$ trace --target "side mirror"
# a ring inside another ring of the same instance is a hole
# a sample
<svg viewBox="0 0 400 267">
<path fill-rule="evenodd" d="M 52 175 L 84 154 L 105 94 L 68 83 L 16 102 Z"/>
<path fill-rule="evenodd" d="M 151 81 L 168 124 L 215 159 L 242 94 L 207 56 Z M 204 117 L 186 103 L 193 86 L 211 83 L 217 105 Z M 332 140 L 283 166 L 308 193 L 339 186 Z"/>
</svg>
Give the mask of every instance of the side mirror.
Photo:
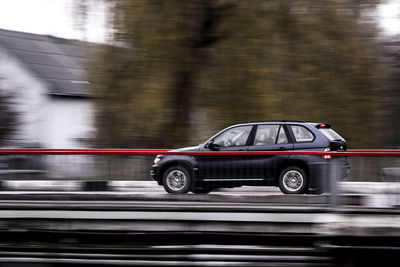
<svg viewBox="0 0 400 267">
<path fill-rule="evenodd" d="M 213 141 L 209 141 L 206 145 L 206 149 L 207 148 L 214 151 L 218 151 L 220 149 L 220 145 L 213 143 Z"/>
</svg>

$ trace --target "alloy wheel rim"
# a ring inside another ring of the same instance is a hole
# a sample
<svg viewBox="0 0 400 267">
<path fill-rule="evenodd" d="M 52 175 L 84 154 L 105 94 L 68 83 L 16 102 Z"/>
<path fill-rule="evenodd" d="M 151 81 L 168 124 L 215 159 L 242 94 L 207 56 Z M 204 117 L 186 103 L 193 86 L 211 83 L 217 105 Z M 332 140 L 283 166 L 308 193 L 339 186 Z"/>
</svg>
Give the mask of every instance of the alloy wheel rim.
<svg viewBox="0 0 400 267">
<path fill-rule="evenodd" d="M 287 172 L 286 172 L 283 177 L 283 185 L 285 189 L 291 192 L 294 192 L 298 190 L 303 186 L 304 180 L 303 176 L 299 171 L 295 170 L 291 170 Z"/>
<path fill-rule="evenodd" d="M 174 191 L 178 191 L 183 189 L 185 186 L 187 181 L 185 173 L 179 170 L 172 170 L 168 175 L 166 180 L 169 188 Z"/>
</svg>

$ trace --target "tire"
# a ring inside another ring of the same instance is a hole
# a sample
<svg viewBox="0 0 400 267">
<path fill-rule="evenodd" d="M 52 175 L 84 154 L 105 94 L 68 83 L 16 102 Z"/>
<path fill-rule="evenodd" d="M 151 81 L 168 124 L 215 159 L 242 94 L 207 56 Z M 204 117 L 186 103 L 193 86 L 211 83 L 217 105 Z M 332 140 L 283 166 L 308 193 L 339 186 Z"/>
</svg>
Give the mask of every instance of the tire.
<svg viewBox="0 0 400 267">
<path fill-rule="evenodd" d="M 302 194 L 306 192 L 308 182 L 308 178 L 304 170 L 296 166 L 291 166 L 286 168 L 281 172 L 281 173 L 279 177 L 279 187 L 282 192 L 286 194 Z"/>
<path fill-rule="evenodd" d="M 197 187 L 193 189 L 192 192 L 196 194 L 207 194 L 211 192 L 212 190 L 211 188 L 207 187 Z"/>
<path fill-rule="evenodd" d="M 163 175 L 163 184 L 164 188 L 168 193 L 175 194 L 185 194 L 189 192 L 191 184 L 191 176 L 186 168 L 185 168 L 181 166 L 172 166 L 165 171 Z"/>
</svg>

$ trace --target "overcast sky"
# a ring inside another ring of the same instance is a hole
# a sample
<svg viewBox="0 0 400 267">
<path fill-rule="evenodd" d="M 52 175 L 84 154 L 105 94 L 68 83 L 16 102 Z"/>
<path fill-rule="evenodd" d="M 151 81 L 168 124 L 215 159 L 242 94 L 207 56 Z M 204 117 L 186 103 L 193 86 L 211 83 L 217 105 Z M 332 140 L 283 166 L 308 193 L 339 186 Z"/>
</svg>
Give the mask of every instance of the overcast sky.
<svg viewBox="0 0 400 267">
<path fill-rule="evenodd" d="M 380 25 L 384 31 L 387 35 L 396 35 L 400 34 L 400 0 L 386 0 L 387 3 L 379 6 L 378 11 L 379 21 Z"/>
<path fill-rule="evenodd" d="M 99 3 L 96 9 L 90 13 L 88 31 L 85 33 L 78 29 L 75 24 L 77 22 L 73 18 L 73 0 L 0 0 L 0 28 L 18 31 L 52 35 L 65 38 L 84 40 L 94 42 L 105 42 L 105 32 L 104 6 L 99 5 L 103 0 L 85 0 Z M 383 29 L 385 34 L 392 35 L 400 34 L 400 0 L 387 0 L 387 4 L 381 5 L 378 9 L 379 24 Z"/>
<path fill-rule="evenodd" d="M 0 0 L 0 28 L 33 33 L 51 35 L 71 39 L 77 39 L 95 42 L 104 42 L 105 38 L 105 29 L 104 6 L 98 5 L 96 9 L 90 13 L 88 30 L 86 34 L 82 31 L 78 29 L 76 25 L 77 21 L 73 17 L 74 13 L 73 6 L 73 0 Z M 90 0 L 101 4 L 102 0 Z"/>
</svg>

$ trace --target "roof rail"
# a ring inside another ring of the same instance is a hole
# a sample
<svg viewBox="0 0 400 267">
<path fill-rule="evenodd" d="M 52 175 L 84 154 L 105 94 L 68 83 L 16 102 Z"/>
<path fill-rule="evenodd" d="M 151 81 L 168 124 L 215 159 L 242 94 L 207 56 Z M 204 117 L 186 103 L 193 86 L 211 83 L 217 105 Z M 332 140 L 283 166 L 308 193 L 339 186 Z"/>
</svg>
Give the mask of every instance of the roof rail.
<svg viewBox="0 0 400 267">
<path fill-rule="evenodd" d="M 270 122 L 290 122 L 305 123 L 305 121 L 295 120 L 261 120 L 257 121 L 246 121 L 241 123 L 255 123 Z"/>
</svg>

